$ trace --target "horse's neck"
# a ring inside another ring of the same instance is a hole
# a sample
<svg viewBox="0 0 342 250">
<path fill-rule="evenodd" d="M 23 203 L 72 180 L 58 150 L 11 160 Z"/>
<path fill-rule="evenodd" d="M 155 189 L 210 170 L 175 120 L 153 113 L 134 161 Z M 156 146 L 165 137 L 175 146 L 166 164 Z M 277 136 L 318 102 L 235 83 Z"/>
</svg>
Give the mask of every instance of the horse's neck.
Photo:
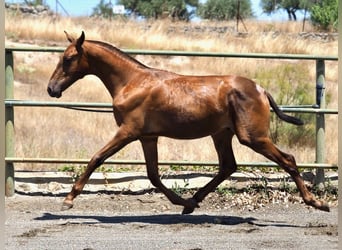
<svg viewBox="0 0 342 250">
<path fill-rule="evenodd" d="M 93 49 L 88 51 L 89 57 L 88 59 L 92 65 L 91 67 L 93 70 L 92 74 L 93 74 L 100 78 L 104 84 L 113 98 L 121 89 L 142 69 L 142 65 L 131 60 L 130 60 L 124 56 L 120 55 L 120 53 L 115 51 L 111 51 L 98 45 L 91 47 Z"/>
</svg>

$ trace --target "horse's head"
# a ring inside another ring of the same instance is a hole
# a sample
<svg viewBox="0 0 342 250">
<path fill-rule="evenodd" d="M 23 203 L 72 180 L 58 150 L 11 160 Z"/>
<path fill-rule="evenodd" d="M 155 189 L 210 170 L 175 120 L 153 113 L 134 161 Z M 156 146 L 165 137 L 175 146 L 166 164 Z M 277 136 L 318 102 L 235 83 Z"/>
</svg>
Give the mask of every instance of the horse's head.
<svg viewBox="0 0 342 250">
<path fill-rule="evenodd" d="M 47 90 L 51 97 L 61 97 L 63 91 L 73 84 L 74 82 L 83 77 L 88 73 L 88 63 L 83 50 L 82 46 L 84 42 L 85 38 L 84 32 L 82 32 L 81 36 L 77 39 L 72 38 L 66 31 L 65 33 L 67 38 L 71 44 L 67 47 L 57 66 L 50 79 Z"/>
</svg>

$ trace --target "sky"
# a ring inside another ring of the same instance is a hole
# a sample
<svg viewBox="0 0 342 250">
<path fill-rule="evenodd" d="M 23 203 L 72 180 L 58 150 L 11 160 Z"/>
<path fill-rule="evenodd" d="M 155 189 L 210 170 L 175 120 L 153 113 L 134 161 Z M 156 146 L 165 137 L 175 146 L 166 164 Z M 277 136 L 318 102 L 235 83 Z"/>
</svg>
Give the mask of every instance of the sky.
<svg viewBox="0 0 342 250">
<path fill-rule="evenodd" d="M 69 16 L 89 16 L 92 12 L 93 8 L 99 3 L 99 0 L 57 0 L 59 1 L 53 0 L 45 0 L 45 3 L 50 6 L 50 8 L 55 12 L 57 7 L 57 12 L 63 15 L 67 15 L 63 9 L 64 8 Z M 252 10 L 258 20 L 266 20 L 287 21 L 288 17 L 285 11 L 279 12 L 275 14 L 271 15 L 263 14 L 260 5 L 260 0 L 251 0 L 252 6 Z M 303 18 L 302 13 L 297 12 L 298 20 L 302 20 Z M 11 0 L 5 2 L 23 2 L 21 1 Z M 112 0 L 112 4 L 115 5 L 116 1 Z M 55 3 L 61 3 L 60 4 Z"/>
</svg>

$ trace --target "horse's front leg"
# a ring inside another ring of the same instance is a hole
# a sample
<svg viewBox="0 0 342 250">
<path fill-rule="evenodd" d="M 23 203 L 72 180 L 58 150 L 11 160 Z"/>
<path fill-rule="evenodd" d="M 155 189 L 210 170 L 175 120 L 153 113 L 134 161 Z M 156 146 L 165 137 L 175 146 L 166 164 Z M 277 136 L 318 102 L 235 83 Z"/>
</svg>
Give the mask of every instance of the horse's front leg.
<svg viewBox="0 0 342 250">
<path fill-rule="evenodd" d="M 198 206 L 197 202 L 193 199 L 184 199 L 179 196 L 175 193 L 167 188 L 161 181 L 159 176 L 158 167 L 158 162 L 157 141 L 157 137 L 151 137 L 147 138 L 140 139 L 142 145 L 146 163 L 148 177 L 152 184 L 162 192 L 173 204 L 178 205 L 184 206 L 184 209 L 189 209 L 193 210 Z"/>
<path fill-rule="evenodd" d="M 73 207 L 73 201 L 75 197 L 81 193 L 85 185 L 89 179 L 94 170 L 98 167 L 108 158 L 117 152 L 121 149 L 126 145 L 134 140 L 131 133 L 124 128 L 119 128 L 117 133 L 112 140 L 108 143 L 99 151 L 94 155 L 88 164 L 86 169 L 84 173 L 80 176 L 73 186 L 71 191 L 65 198 L 63 203 L 62 210 L 66 210 Z"/>
</svg>

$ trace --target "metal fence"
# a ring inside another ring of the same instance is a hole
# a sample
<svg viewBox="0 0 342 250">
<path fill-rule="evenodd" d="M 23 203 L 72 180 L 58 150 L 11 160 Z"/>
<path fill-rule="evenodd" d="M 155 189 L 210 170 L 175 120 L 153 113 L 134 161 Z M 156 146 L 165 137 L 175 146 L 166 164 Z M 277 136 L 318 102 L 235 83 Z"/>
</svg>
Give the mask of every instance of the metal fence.
<svg viewBox="0 0 342 250">
<path fill-rule="evenodd" d="M 263 59 L 311 60 L 316 62 L 316 103 L 312 105 L 300 106 L 287 106 L 280 107 L 284 112 L 303 113 L 312 113 L 316 115 L 316 158 L 315 163 L 299 163 L 297 167 L 306 168 L 316 168 L 316 184 L 324 183 L 324 169 L 336 169 L 338 164 L 331 164 L 325 163 L 325 114 L 338 114 L 338 109 L 326 109 L 325 96 L 325 61 L 337 61 L 338 57 L 332 56 L 298 55 L 278 54 L 259 54 L 253 53 L 247 54 L 203 52 L 168 51 L 152 50 L 123 50 L 127 53 L 137 55 L 174 56 L 209 57 L 248 58 Z M 14 48 L 6 47 L 5 50 L 5 99 L 5 114 L 6 134 L 5 138 L 6 144 L 5 160 L 6 164 L 5 169 L 5 192 L 6 196 L 10 196 L 14 194 L 14 181 L 15 177 L 14 163 L 37 163 L 80 164 L 87 163 L 90 159 L 67 159 L 45 158 L 36 158 L 16 157 L 14 150 L 14 107 L 22 106 L 31 107 L 57 107 L 79 109 L 102 109 L 104 112 L 113 106 L 111 104 L 95 103 L 47 102 L 41 102 L 29 100 L 13 100 L 14 92 L 14 85 L 13 52 L 63 52 L 65 48 L 49 47 L 18 47 Z M 159 165 L 176 165 L 215 166 L 219 164 L 216 162 L 199 162 L 177 161 L 160 161 Z M 276 164 L 268 162 L 237 162 L 238 166 L 261 167 L 276 167 Z M 118 164 L 141 165 L 145 163 L 143 160 L 112 160 L 108 159 L 104 164 Z"/>
</svg>

